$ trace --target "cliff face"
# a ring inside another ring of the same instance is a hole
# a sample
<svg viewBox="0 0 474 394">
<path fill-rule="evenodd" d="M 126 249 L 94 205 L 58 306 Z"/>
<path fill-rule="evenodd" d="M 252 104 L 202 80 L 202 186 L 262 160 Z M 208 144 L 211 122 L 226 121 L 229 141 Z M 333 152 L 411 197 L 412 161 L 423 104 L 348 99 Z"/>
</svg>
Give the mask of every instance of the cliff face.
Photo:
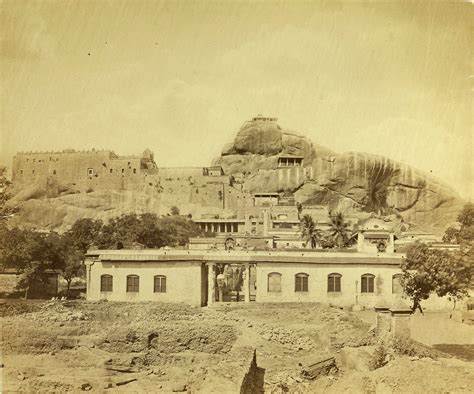
<svg viewBox="0 0 474 394">
<path fill-rule="evenodd" d="M 301 187 L 296 193 L 297 199 L 302 202 L 313 203 L 317 204 L 326 202 L 335 209 L 346 211 L 374 212 L 383 215 L 399 215 L 409 222 L 415 223 L 421 228 L 437 230 L 442 230 L 450 223 L 454 221 L 463 204 L 463 200 L 451 187 L 429 175 L 404 164 L 379 156 L 360 153 L 345 153 L 329 160 L 323 159 L 316 159 L 313 163 L 314 179 Z"/>
<path fill-rule="evenodd" d="M 227 173 L 243 179 L 243 188 L 250 192 L 294 192 L 296 201 L 305 204 L 327 205 L 330 209 L 352 214 L 374 212 L 381 215 L 395 215 L 424 229 L 439 231 L 455 220 L 457 214 L 463 205 L 463 201 L 451 187 L 429 175 L 404 164 L 379 156 L 362 153 L 336 154 L 328 149 L 313 143 L 306 138 L 296 133 L 283 130 L 276 124 L 266 125 L 248 122 L 238 132 L 234 142 L 225 146 L 221 156 L 214 160 L 214 164 L 221 165 Z M 298 155 L 304 158 L 303 167 L 295 168 L 278 168 L 278 155 Z M 267 137 L 269 141 L 268 147 L 264 142 Z"/>
</svg>

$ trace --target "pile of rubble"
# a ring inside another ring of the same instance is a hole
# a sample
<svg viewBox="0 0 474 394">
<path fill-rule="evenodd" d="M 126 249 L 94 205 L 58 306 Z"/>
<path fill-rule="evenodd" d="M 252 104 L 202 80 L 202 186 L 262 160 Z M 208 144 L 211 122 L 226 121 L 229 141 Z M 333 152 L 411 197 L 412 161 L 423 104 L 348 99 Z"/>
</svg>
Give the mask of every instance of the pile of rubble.
<svg viewBox="0 0 474 394">
<path fill-rule="evenodd" d="M 316 344 L 309 338 L 300 335 L 293 330 L 279 327 L 271 326 L 263 323 L 254 325 L 256 331 L 261 335 L 263 339 L 279 343 L 282 345 L 288 346 L 292 349 L 297 350 L 308 350 L 316 348 Z"/>
</svg>

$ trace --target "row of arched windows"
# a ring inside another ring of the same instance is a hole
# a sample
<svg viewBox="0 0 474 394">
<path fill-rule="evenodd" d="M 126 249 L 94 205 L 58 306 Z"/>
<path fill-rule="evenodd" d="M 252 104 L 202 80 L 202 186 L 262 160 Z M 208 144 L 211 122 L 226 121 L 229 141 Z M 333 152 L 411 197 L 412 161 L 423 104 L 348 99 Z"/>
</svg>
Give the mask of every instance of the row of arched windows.
<svg viewBox="0 0 474 394">
<path fill-rule="evenodd" d="M 137 275 L 128 275 L 126 278 L 126 292 L 139 292 L 140 282 L 140 277 Z M 101 275 L 100 282 L 100 292 L 113 292 L 113 275 L 105 274 Z M 154 283 L 154 293 L 166 293 L 166 276 L 161 275 L 157 275 L 153 277 Z"/>
<path fill-rule="evenodd" d="M 327 293 L 334 293 L 341 292 L 341 287 L 342 275 L 338 273 L 330 273 L 327 277 Z M 375 293 L 375 275 L 368 273 L 361 276 L 360 287 L 360 293 Z M 281 282 L 282 274 L 277 272 L 268 273 L 268 292 L 281 292 Z M 308 283 L 309 275 L 305 273 L 299 273 L 295 275 L 295 292 L 309 292 L 309 287 Z M 392 276 L 392 293 L 402 293 L 402 288 L 400 282 L 402 274 L 396 274 Z"/>
</svg>

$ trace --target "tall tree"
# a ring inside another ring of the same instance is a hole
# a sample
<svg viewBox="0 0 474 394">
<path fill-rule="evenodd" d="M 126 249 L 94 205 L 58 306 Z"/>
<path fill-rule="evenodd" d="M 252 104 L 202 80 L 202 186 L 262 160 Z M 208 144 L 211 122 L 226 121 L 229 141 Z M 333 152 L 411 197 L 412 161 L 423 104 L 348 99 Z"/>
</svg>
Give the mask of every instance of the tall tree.
<svg viewBox="0 0 474 394">
<path fill-rule="evenodd" d="M 66 295 L 69 295 L 71 284 L 74 278 L 80 277 L 84 275 L 84 268 L 83 263 L 85 252 L 87 250 L 81 250 L 73 241 L 70 233 L 68 233 L 61 235 L 54 233 L 50 233 L 45 239 L 48 250 L 47 254 L 50 268 L 58 269 L 67 284 L 67 288 Z"/>
<path fill-rule="evenodd" d="M 322 235 L 321 231 L 317 228 L 313 218 L 309 214 L 305 214 L 301 219 L 300 223 L 301 235 L 302 237 L 310 247 L 314 249 L 320 243 Z"/>
<path fill-rule="evenodd" d="M 61 262 L 58 257 L 57 250 L 51 241 L 50 237 L 31 230 L 23 230 L 16 228 L 5 229 L 0 240 L 0 259 L 5 263 L 7 267 L 16 269 L 21 275 L 20 280 L 17 285 L 17 289 L 25 291 L 25 298 L 28 297 L 30 288 L 33 284 L 37 284 L 43 281 L 45 271 L 49 269 L 56 269 L 60 267 Z"/>
<path fill-rule="evenodd" d="M 434 293 L 441 297 L 445 296 L 454 301 L 454 308 L 456 301 L 466 296 L 468 292 L 472 274 L 470 261 L 465 258 L 464 252 L 449 252 L 445 250 L 436 250 L 425 244 L 418 242 L 409 246 L 406 256 L 401 266 L 403 274 L 401 282 L 405 292 L 413 302 L 413 311 L 418 307 L 421 311 L 421 301 L 428 299 L 431 294 Z"/>
<path fill-rule="evenodd" d="M 100 220 L 96 220 L 89 218 L 84 218 L 76 221 L 72 226 L 65 234 L 65 235 L 76 248 L 80 251 L 84 253 L 88 250 L 93 243 L 97 242 L 101 232 L 104 223 Z"/>
<path fill-rule="evenodd" d="M 1 166 L 0 167 L 0 226 L 6 223 L 4 222 L 12 217 L 16 213 L 18 212 L 19 208 L 16 206 L 8 204 L 8 201 L 11 197 L 11 187 L 12 183 L 6 176 L 6 168 Z"/>
<path fill-rule="evenodd" d="M 349 227 L 349 223 L 345 221 L 343 214 L 340 211 L 335 213 L 330 213 L 330 233 L 339 248 L 346 246 L 349 240 L 350 231 Z"/>
<path fill-rule="evenodd" d="M 461 244 L 464 247 L 473 247 L 472 243 L 474 239 L 474 203 L 466 203 L 457 218 L 458 225 L 449 227 L 445 232 L 443 239 L 444 242 Z"/>
</svg>

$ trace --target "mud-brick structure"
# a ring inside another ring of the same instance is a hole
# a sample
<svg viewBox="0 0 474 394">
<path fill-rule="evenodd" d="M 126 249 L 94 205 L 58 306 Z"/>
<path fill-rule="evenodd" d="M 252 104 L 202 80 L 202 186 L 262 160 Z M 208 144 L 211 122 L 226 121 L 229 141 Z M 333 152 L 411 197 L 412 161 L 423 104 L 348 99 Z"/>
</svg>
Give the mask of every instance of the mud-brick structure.
<svg viewBox="0 0 474 394">
<path fill-rule="evenodd" d="M 80 191 L 86 191 L 90 189 L 123 189 L 135 185 L 144 184 L 147 176 L 157 174 L 157 168 L 153 153 L 149 150 L 145 150 L 141 156 L 120 156 L 109 150 L 78 151 L 70 149 L 57 152 L 22 152 L 15 155 L 13 159 L 12 175 L 15 187 L 23 187 L 36 183 L 55 182 L 62 185 L 71 186 Z"/>
</svg>

